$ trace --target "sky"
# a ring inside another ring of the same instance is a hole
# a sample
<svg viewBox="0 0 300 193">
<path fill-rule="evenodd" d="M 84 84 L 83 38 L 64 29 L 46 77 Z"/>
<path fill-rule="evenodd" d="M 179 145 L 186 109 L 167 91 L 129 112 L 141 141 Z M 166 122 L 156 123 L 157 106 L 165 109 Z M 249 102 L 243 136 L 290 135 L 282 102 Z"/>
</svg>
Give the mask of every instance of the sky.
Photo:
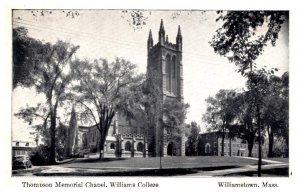
<svg viewBox="0 0 300 193">
<path fill-rule="evenodd" d="M 30 11 L 16 10 L 13 14 L 13 27 L 22 26 L 27 28 L 31 37 L 48 42 L 54 43 L 58 40 L 68 41 L 75 45 L 81 46 L 75 57 L 92 59 L 105 58 L 111 61 L 116 57 L 121 57 L 128 60 L 137 65 L 139 73 L 146 73 L 147 57 L 147 40 L 150 28 L 151 29 L 155 45 L 158 40 L 158 32 L 160 24 L 160 20 L 163 19 L 166 33 L 169 37 L 169 41 L 175 43 L 177 33 L 178 25 L 180 25 L 183 38 L 183 57 L 184 101 L 190 104 L 190 108 L 188 113 L 186 122 L 195 121 L 201 126 L 201 130 L 205 131 L 205 125 L 202 121 L 202 116 L 206 110 L 206 106 L 205 99 L 209 96 L 213 96 L 221 89 L 240 89 L 245 87 L 245 79 L 237 72 L 234 63 L 229 63 L 227 59 L 216 54 L 213 49 L 209 44 L 215 32 L 223 24 L 220 22 L 216 22 L 217 14 L 213 11 L 183 11 L 178 15 L 176 11 L 144 11 L 144 15 L 147 19 L 141 29 L 135 29 L 126 21 L 130 18 L 128 13 L 124 13 L 120 10 L 79 10 L 79 16 L 72 19 L 60 10 L 55 11 L 49 15 L 35 17 Z M 268 46 L 263 54 L 256 62 L 260 65 L 266 65 L 270 68 L 275 67 L 280 68 L 276 75 L 280 75 L 289 69 L 289 42 L 288 38 L 289 30 L 286 23 L 279 35 L 276 47 Z M 44 98 L 36 94 L 33 89 L 16 88 L 13 93 L 13 113 L 17 112 L 19 108 L 27 105 L 33 105 L 38 101 L 42 101 Z M 13 140 L 30 139 L 28 132 L 30 126 L 13 116 L 12 124 L 13 130 Z"/>
</svg>

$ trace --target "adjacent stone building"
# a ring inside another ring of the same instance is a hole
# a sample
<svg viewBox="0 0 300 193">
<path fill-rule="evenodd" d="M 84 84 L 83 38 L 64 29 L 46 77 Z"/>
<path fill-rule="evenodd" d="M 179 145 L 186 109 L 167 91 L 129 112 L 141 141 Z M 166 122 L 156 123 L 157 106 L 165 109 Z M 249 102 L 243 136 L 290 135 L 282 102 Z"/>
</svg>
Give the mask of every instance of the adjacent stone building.
<svg viewBox="0 0 300 193">
<path fill-rule="evenodd" d="M 104 157 L 142 157 L 153 156 L 148 154 L 147 148 L 147 144 L 141 130 L 137 127 L 136 127 L 134 122 L 126 120 L 123 115 L 122 117 L 117 113 L 114 118 L 113 123 L 110 128 L 107 135 L 104 147 Z M 88 152 L 93 153 L 99 152 L 99 143 L 98 145 L 99 132 L 96 125 L 89 127 L 80 126 L 78 129 L 78 138 L 80 149 L 79 154 L 87 154 Z"/>
<path fill-rule="evenodd" d="M 210 132 L 206 133 L 199 134 L 200 150 L 201 150 L 200 155 L 207 156 L 221 156 L 222 154 L 222 138 L 220 133 L 218 132 Z M 225 134 L 224 145 L 224 156 L 238 156 L 247 157 L 249 152 L 248 147 L 247 141 L 244 140 L 238 137 L 229 138 L 228 134 Z M 258 145 L 259 144 L 255 143 L 252 150 L 252 156 L 254 157 L 258 157 Z M 266 156 L 266 153 L 263 152 L 263 156 Z"/>
</svg>

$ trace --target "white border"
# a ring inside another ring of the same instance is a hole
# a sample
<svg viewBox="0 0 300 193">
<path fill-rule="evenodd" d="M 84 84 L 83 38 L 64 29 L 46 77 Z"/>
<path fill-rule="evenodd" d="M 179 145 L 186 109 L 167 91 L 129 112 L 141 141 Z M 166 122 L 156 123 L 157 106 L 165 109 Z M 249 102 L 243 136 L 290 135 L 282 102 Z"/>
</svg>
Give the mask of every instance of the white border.
<svg viewBox="0 0 300 193">
<path fill-rule="evenodd" d="M 85 190 L 96 192 L 102 191 L 105 192 L 148 192 L 152 191 L 161 192 L 204 192 L 208 191 L 213 192 L 261 192 L 299 192 L 300 189 L 297 183 L 299 179 L 299 167 L 297 163 L 299 160 L 298 145 L 297 141 L 299 134 L 299 129 L 296 122 L 299 111 L 299 93 L 297 89 L 297 83 L 299 83 L 299 64 L 298 60 L 299 50 L 299 20 L 300 16 L 297 7 L 296 3 L 288 0 L 284 1 L 263 1 L 259 0 L 243 1 L 237 0 L 217 1 L 213 0 L 202 2 L 198 2 L 190 0 L 178 1 L 162 1 L 154 0 L 150 1 L 126 0 L 120 1 L 112 0 L 108 2 L 92 1 L 67 1 L 63 2 L 58 0 L 48 1 L 30 0 L 32 1 L 18 0 L 10 1 L 8 0 L 1 3 L 0 27 L 1 57 L 0 77 L 1 101 L 0 105 L 1 109 L 1 138 L 0 142 L 1 150 L 1 171 L 0 189 L 4 192 L 46 192 L 50 191 L 61 192 L 77 192 Z M 11 160 L 10 156 L 11 146 L 11 125 L 10 121 L 11 111 L 11 15 L 11 9 L 28 9 L 26 8 L 69 9 L 133 9 L 196 9 L 201 10 L 205 9 L 212 10 L 233 10 L 265 9 L 270 10 L 290 10 L 290 64 L 289 68 L 290 74 L 290 115 L 291 119 L 290 124 L 290 170 L 294 174 L 288 178 L 187 178 L 128 178 L 86 177 L 82 178 L 76 177 L 69 178 L 65 177 L 38 178 L 34 177 L 29 178 L 19 177 L 11 177 Z M 68 182 L 81 181 L 106 182 L 118 180 L 121 181 L 136 182 L 143 181 L 158 182 L 161 186 L 156 189 L 137 188 L 93 189 L 72 189 L 58 188 L 54 189 L 28 188 L 21 188 L 21 182 L 25 180 L 35 182 L 52 182 L 59 181 Z M 252 189 L 244 188 L 218 188 L 217 181 L 247 182 L 251 183 L 256 182 L 260 183 L 266 181 L 273 183 L 278 183 L 279 188 Z"/>
</svg>

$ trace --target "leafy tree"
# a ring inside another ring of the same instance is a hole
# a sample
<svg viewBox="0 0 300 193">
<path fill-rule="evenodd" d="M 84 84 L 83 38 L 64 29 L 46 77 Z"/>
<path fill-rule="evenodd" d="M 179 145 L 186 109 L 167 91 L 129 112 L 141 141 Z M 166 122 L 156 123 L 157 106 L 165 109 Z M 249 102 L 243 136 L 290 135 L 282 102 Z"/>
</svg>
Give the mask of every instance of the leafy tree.
<svg viewBox="0 0 300 193">
<path fill-rule="evenodd" d="M 283 85 L 283 77 L 271 76 L 268 80 L 267 87 L 267 93 L 263 100 L 262 117 L 262 121 L 267 131 L 269 142 L 268 157 L 273 157 L 273 152 L 274 136 L 281 137 L 285 132 L 288 128 L 288 96 L 285 96 L 283 92 L 286 90 L 285 85 Z M 287 76 L 288 79 L 288 75 L 287 73 L 282 76 Z"/>
<path fill-rule="evenodd" d="M 77 104 L 81 106 L 84 110 L 81 114 L 81 119 L 90 123 L 94 123 L 98 130 L 100 135 L 98 140 L 98 144 L 100 152 L 99 159 L 101 159 L 103 155 L 103 150 L 105 141 L 109 128 L 117 110 L 122 108 L 123 98 L 122 97 L 128 88 L 139 81 L 143 77 L 135 73 L 136 66 L 130 62 L 120 58 L 116 58 L 114 62 L 110 63 L 104 59 L 95 60 L 94 62 L 75 60 L 73 64 L 72 72 L 76 77 L 78 81 L 74 86 L 74 90 L 77 94 L 76 99 Z"/>
<path fill-rule="evenodd" d="M 58 119 L 57 112 L 58 107 L 63 105 L 63 101 L 69 97 L 66 90 L 73 77 L 68 72 L 67 67 L 72 59 L 72 58 L 79 47 L 62 41 L 59 41 L 53 45 L 49 43 L 41 44 L 35 49 L 33 53 L 25 57 L 25 63 L 30 64 L 32 68 L 26 73 L 30 80 L 28 84 L 24 84 L 25 87 L 33 86 L 39 94 L 43 94 L 47 101 L 43 104 L 38 104 L 34 107 L 27 107 L 20 110 L 16 115 L 31 124 L 33 120 L 40 119 L 44 122 L 38 127 L 45 132 L 49 129 L 50 133 L 50 153 L 49 157 L 50 159 L 49 164 L 55 164 L 55 148 L 56 142 L 55 138 L 56 134 L 57 120 Z M 16 79 L 20 80 L 23 78 L 16 76 Z"/>
<path fill-rule="evenodd" d="M 146 79 L 143 85 L 142 90 L 143 98 L 142 103 L 141 103 L 144 108 L 145 116 L 147 125 L 146 132 L 146 136 L 148 137 L 148 141 L 149 145 L 151 144 L 153 145 L 149 146 L 148 152 L 152 153 L 152 156 L 155 156 L 156 151 L 154 146 L 155 142 L 155 134 L 156 128 L 157 128 L 161 127 L 160 122 L 161 122 L 163 101 L 161 95 L 162 97 L 162 92 L 160 88 L 157 83 L 158 83 L 159 76 L 153 71 L 148 69 L 147 72 Z"/>
<path fill-rule="evenodd" d="M 287 72 L 283 74 L 281 78 L 282 78 L 282 94 L 284 106 L 283 113 L 285 118 L 283 119 L 285 120 L 283 125 L 281 128 L 280 133 L 281 135 L 284 139 L 286 144 L 287 150 L 287 155 L 288 157 L 289 149 L 289 73 Z"/>
<path fill-rule="evenodd" d="M 28 87 L 33 85 L 34 84 L 34 80 L 32 76 L 31 75 L 36 64 L 37 63 L 32 61 L 37 60 L 39 60 L 38 55 L 43 46 L 42 42 L 28 36 L 28 31 L 26 28 L 22 27 L 17 27 L 19 28 L 13 28 L 13 88 L 17 87 L 18 85 L 22 86 L 26 86 Z"/>
<path fill-rule="evenodd" d="M 237 96 L 236 104 L 238 105 L 236 117 L 237 123 L 232 126 L 231 131 L 242 138 L 243 139 L 247 141 L 248 145 L 248 157 L 252 157 L 252 152 L 255 141 L 257 137 L 257 133 L 258 129 L 255 125 L 253 118 L 255 116 L 253 108 L 251 103 L 249 103 L 249 102 L 251 98 L 250 94 L 252 94 L 248 91 L 245 91 Z"/>
<path fill-rule="evenodd" d="M 288 17 L 288 12 L 284 11 L 229 11 L 225 14 L 221 13 L 221 15 L 217 20 L 223 20 L 223 26 L 217 30 L 210 44 L 214 49 L 215 52 L 220 55 L 228 58 L 230 62 L 234 62 L 238 68 L 238 72 L 242 75 L 248 77 L 251 96 L 254 97 L 252 101 L 255 107 L 256 119 L 258 129 L 259 147 L 258 176 L 261 176 L 261 133 L 261 103 L 262 101 L 260 97 L 263 96 L 259 87 L 259 82 L 256 78 L 260 79 L 262 73 L 266 72 L 264 68 L 260 72 L 256 73 L 254 70 L 257 66 L 255 61 L 263 52 L 269 41 L 274 47 L 283 23 Z M 256 29 L 262 26 L 267 23 L 267 29 L 264 34 L 258 36 Z M 270 72 L 274 73 L 273 68 Z"/>
<path fill-rule="evenodd" d="M 129 89 L 125 90 L 121 97 L 122 97 L 121 102 L 118 107 L 119 111 L 122 111 L 129 120 L 134 120 L 138 127 L 140 127 L 142 132 L 144 135 L 144 144 L 151 143 L 155 139 L 150 137 L 155 135 L 155 129 L 158 125 L 157 124 L 160 120 L 159 112 L 161 108 L 162 104 L 161 96 L 161 92 L 157 84 L 155 84 L 157 76 L 148 72 L 146 80 L 143 78 L 138 84 L 132 85 Z M 148 151 L 153 153 L 155 149 L 148 149 Z M 144 148 L 144 156 L 146 156 L 146 148 Z M 148 77 L 151 76 L 151 78 Z"/>
<path fill-rule="evenodd" d="M 216 97 L 208 97 L 206 100 L 208 106 L 206 112 L 203 116 L 203 120 L 207 123 L 207 126 L 209 130 L 216 131 L 220 132 L 220 133 L 222 137 L 222 151 L 221 155 L 224 156 L 224 146 L 225 134 L 229 131 L 230 127 L 230 125 L 232 125 L 237 113 L 236 110 L 237 109 L 236 96 L 237 94 L 235 90 L 226 90 L 222 89 L 214 96 Z"/>
<path fill-rule="evenodd" d="M 191 130 L 191 132 L 189 136 L 188 137 L 186 149 L 186 155 L 190 156 L 194 156 L 199 155 L 198 148 L 198 138 L 200 130 L 200 126 L 194 121 L 193 120 L 189 126 Z"/>
<path fill-rule="evenodd" d="M 49 129 L 45 130 L 44 128 L 42 131 L 38 131 L 43 133 L 43 137 L 44 143 L 39 145 L 38 144 L 36 148 L 34 148 L 32 153 L 31 154 L 31 160 L 34 166 L 35 165 L 46 165 L 51 164 L 50 160 L 50 156 L 49 154 L 51 146 L 50 141 L 51 143 L 50 137 L 50 133 Z M 67 130 L 67 126 L 62 123 L 59 123 L 56 129 L 55 138 L 56 147 L 55 152 L 57 159 L 60 160 L 64 159 L 65 155 L 66 145 L 65 141 L 67 140 L 66 132 Z"/>
<path fill-rule="evenodd" d="M 189 104 L 186 104 L 181 102 L 176 99 L 171 98 L 167 98 L 164 100 L 163 107 L 163 125 L 166 130 L 167 133 L 173 135 L 180 135 L 183 131 L 183 127 L 184 121 L 186 118 L 187 109 L 189 108 Z"/>
<path fill-rule="evenodd" d="M 66 142 L 67 140 L 67 134 L 68 126 L 64 125 L 63 123 L 59 123 L 56 129 L 56 155 L 58 159 L 60 161 L 65 158 L 66 154 L 67 146 Z"/>
</svg>

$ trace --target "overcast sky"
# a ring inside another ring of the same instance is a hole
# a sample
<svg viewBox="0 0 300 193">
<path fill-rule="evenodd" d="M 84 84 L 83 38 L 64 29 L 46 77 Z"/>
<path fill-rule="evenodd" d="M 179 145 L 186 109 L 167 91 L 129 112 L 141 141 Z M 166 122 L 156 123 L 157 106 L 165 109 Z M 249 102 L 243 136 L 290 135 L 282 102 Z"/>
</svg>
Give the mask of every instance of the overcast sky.
<svg viewBox="0 0 300 193">
<path fill-rule="evenodd" d="M 59 10 L 49 15 L 34 17 L 30 11 L 15 11 L 13 15 L 13 27 L 22 26 L 27 28 L 31 37 L 53 43 L 60 39 L 80 46 L 79 51 L 75 54 L 79 58 L 87 58 L 91 59 L 106 58 L 111 61 L 116 57 L 122 57 L 138 65 L 139 72 L 146 73 L 147 57 L 147 40 L 149 31 L 151 28 L 155 45 L 157 43 L 160 20 L 163 19 L 166 33 L 169 37 L 169 41 L 175 43 L 178 25 L 180 25 L 183 38 L 183 60 L 184 98 L 185 102 L 190 104 L 190 107 L 186 122 L 195 121 L 201 125 L 202 132 L 205 129 L 201 119 L 206 109 L 205 99 L 209 96 L 214 96 L 219 89 L 227 89 L 242 88 L 246 85 L 243 77 L 235 71 L 236 69 L 234 64 L 227 61 L 227 59 L 215 54 L 212 48 L 209 44 L 216 30 L 221 26 L 221 22 L 216 23 L 217 14 L 213 11 L 201 12 L 203 11 L 183 12 L 178 16 L 175 11 L 145 11 L 144 14 L 147 18 L 146 23 L 141 29 L 135 29 L 126 21 L 131 17 L 120 10 L 109 11 L 99 10 L 79 11 L 79 16 L 72 19 L 66 16 Z M 283 72 L 288 71 L 288 46 L 288 25 L 286 24 L 280 33 L 276 47 L 268 46 L 264 53 L 256 62 L 261 65 L 267 65 L 269 68 L 276 67 L 280 69 L 277 75 L 281 75 Z M 17 88 L 13 94 L 13 113 L 17 112 L 19 108 L 28 104 L 33 105 L 42 98 L 35 94 L 33 90 Z M 28 132 L 28 126 L 16 118 L 13 118 L 13 140 L 23 140 L 29 137 Z"/>
</svg>

